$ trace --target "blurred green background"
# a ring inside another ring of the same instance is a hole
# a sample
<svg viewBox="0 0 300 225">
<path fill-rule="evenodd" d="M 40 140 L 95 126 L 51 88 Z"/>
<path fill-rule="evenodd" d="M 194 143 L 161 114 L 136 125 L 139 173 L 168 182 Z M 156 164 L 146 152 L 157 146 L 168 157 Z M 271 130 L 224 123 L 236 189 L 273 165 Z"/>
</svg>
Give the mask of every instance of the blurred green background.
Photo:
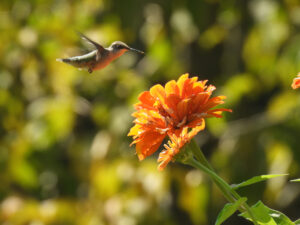
<svg viewBox="0 0 300 225">
<path fill-rule="evenodd" d="M 240 193 L 247 196 L 251 204 L 261 199 L 270 207 L 281 210 L 294 220 L 300 217 L 300 184 L 287 182 L 300 176 L 300 92 L 290 88 L 292 80 L 300 70 L 300 4 L 298 0 L 205 0 L 113 0 L 89 0 L 83 1 L 51 0 L 1 0 L 0 5 L 0 206 L 0 223 L 6 225 L 82 225 L 150 225 L 157 224 L 176 225 L 213 224 L 219 211 L 226 202 L 216 187 L 199 171 L 177 164 L 171 164 L 162 172 L 157 171 L 156 154 L 140 163 L 136 157 L 134 147 L 129 147 L 131 139 L 126 136 L 133 122 L 131 115 L 139 93 L 158 83 L 163 84 L 187 72 L 202 79 L 207 79 L 218 88 L 215 94 L 228 96 L 225 107 L 233 109 L 233 113 L 225 113 L 224 119 L 207 119 L 207 129 L 196 137 L 198 143 L 222 177 L 230 183 L 237 183 L 256 175 L 271 173 L 290 173 L 289 177 L 279 178 L 241 189 Z M 103 70 L 89 73 L 55 61 L 56 58 L 72 56 L 88 52 L 74 31 L 80 31 L 105 46 L 116 40 L 120 40 L 146 52 L 145 56 L 127 53 Z M 226 224 L 251 224 L 235 214 Z"/>
</svg>

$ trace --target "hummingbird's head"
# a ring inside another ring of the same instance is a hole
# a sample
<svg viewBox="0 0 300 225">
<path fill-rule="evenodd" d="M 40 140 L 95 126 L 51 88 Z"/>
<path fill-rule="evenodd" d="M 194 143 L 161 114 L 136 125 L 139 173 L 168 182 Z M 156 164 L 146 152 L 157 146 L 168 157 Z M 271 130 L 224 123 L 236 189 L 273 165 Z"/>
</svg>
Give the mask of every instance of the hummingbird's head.
<svg viewBox="0 0 300 225">
<path fill-rule="evenodd" d="M 116 41 L 112 43 L 109 48 L 110 49 L 116 54 L 120 56 L 121 55 L 127 51 L 133 51 L 137 52 L 141 54 L 143 54 L 145 53 L 141 51 L 130 47 L 126 44 L 120 41 Z"/>
</svg>

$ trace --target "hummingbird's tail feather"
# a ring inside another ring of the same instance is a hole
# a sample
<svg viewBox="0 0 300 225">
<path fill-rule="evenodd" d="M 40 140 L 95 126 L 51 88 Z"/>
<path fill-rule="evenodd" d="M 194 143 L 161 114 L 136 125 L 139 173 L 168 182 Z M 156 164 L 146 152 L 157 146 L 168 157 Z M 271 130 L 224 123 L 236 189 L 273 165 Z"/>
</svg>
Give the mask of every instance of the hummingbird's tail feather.
<svg viewBox="0 0 300 225">
<path fill-rule="evenodd" d="M 56 61 L 62 62 L 73 66 L 76 67 L 87 67 L 89 65 L 89 61 L 81 56 L 73 56 L 75 57 L 65 58 L 57 58 Z"/>
<path fill-rule="evenodd" d="M 55 60 L 59 62 L 70 63 L 71 61 L 71 60 L 67 58 L 58 58 Z"/>
</svg>

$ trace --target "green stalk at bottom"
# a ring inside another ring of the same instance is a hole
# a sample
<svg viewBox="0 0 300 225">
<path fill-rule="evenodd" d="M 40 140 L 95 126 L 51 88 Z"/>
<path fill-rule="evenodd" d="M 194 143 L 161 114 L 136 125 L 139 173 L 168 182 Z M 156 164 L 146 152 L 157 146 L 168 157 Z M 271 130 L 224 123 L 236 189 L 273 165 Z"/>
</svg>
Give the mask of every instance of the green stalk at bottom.
<svg viewBox="0 0 300 225">
<path fill-rule="evenodd" d="M 198 161 L 200 163 L 210 170 L 210 171 L 214 172 L 214 170 L 206 158 L 203 153 L 199 148 L 195 140 L 193 138 L 189 144 L 187 144 L 186 148 L 189 148 L 193 153 L 195 157 Z M 231 194 L 231 192 L 230 192 L 221 185 L 219 183 L 215 178 L 214 176 L 210 176 L 218 187 L 220 188 L 224 196 L 228 201 L 232 203 L 236 201 L 236 200 Z"/>
<path fill-rule="evenodd" d="M 201 170 L 210 176 L 211 178 L 216 184 L 219 187 L 223 194 L 230 203 L 237 201 L 235 200 L 241 198 L 237 192 L 231 188 L 231 186 L 227 183 L 220 177 L 214 172 L 212 167 L 207 160 L 202 152 L 197 145 L 193 139 L 191 143 L 186 145 L 185 150 L 187 152 L 191 151 L 194 154 L 187 154 L 181 162 Z M 242 204 L 242 209 L 248 212 L 248 213 L 252 220 L 255 225 L 259 225 L 255 218 L 248 204 L 246 202 Z M 196 157 L 200 162 L 194 159 L 193 155 L 197 156 Z"/>
</svg>

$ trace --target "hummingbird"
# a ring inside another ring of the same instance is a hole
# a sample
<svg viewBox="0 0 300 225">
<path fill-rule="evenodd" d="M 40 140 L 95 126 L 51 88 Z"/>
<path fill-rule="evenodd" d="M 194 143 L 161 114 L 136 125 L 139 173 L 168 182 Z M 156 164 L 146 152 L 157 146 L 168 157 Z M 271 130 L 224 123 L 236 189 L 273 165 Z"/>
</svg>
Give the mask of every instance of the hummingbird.
<svg viewBox="0 0 300 225">
<path fill-rule="evenodd" d="M 87 68 L 88 72 L 91 73 L 95 70 L 99 70 L 105 67 L 109 64 L 114 60 L 118 58 L 128 51 L 134 51 L 140 54 L 144 54 L 144 52 L 130 47 L 126 44 L 120 41 L 116 41 L 111 44 L 108 48 L 105 48 L 101 45 L 79 32 L 78 33 L 82 39 L 93 45 L 96 49 L 86 54 L 78 56 L 76 56 L 68 58 L 59 58 L 55 60 L 58 61 L 66 63 L 78 68 Z"/>
</svg>

